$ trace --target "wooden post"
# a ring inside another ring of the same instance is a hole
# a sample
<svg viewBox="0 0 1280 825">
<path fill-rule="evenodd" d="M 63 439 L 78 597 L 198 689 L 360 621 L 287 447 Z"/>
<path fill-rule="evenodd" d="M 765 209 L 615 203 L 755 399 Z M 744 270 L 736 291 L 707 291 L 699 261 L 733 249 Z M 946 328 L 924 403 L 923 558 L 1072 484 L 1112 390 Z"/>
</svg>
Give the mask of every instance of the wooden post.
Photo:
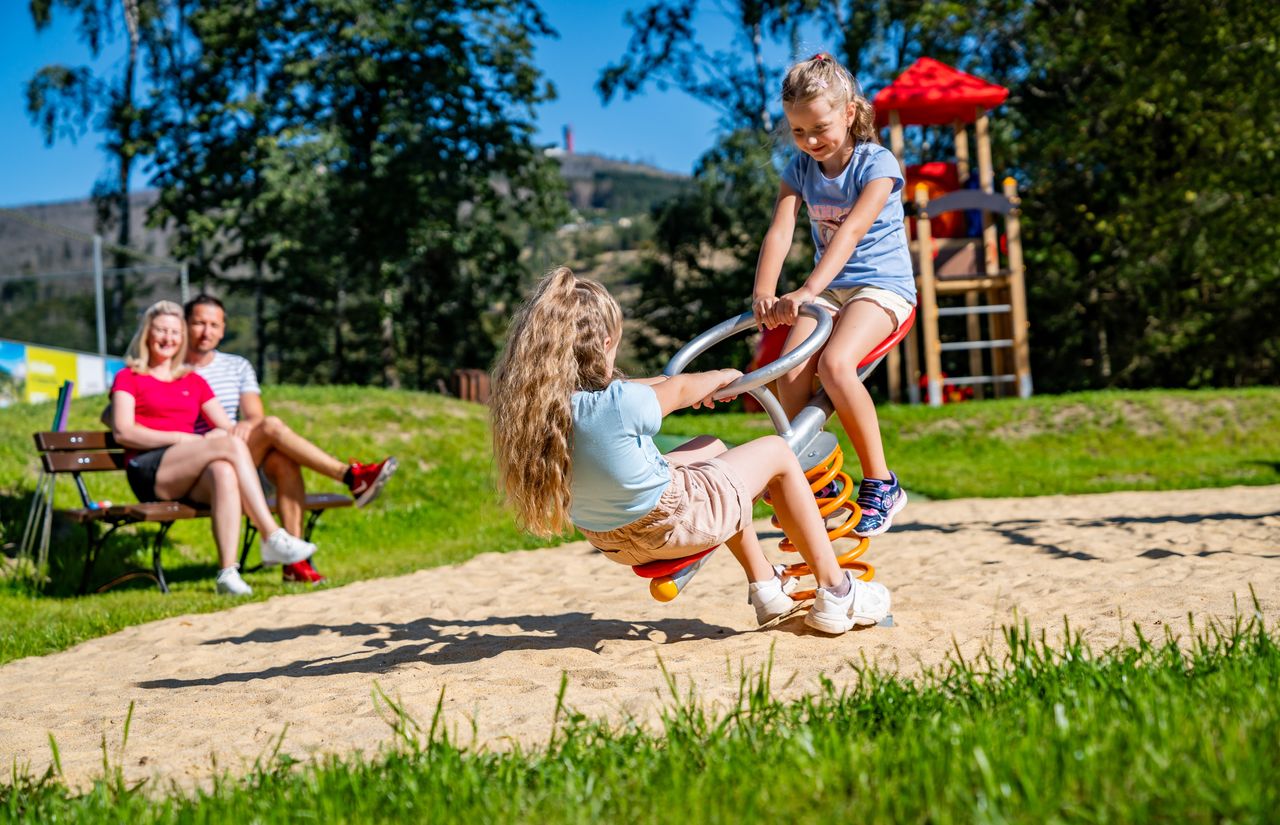
<svg viewBox="0 0 1280 825">
<path fill-rule="evenodd" d="M 975 123 L 978 148 L 979 181 L 982 191 L 994 194 L 993 171 L 989 133 L 989 122 L 984 110 L 979 106 Z M 991 221 L 989 213 L 984 212 L 983 217 L 984 259 L 985 271 L 987 275 L 994 275 L 999 270 L 997 232 Z"/>
<path fill-rule="evenodd" d="M 886 356 L 886 368 L 888 379 L 888 390 L 889 400 L 894 403 L 901 403 L 902 399 L 901 372 L 901 359 L 900 344 L 890 349 Z"/>
<path fill-rule="evenodd" d="M 965 188 L 971 171 L 967 128 L 962 121 L 956 120 L 953 125 L 957 172 L 961 189 Z"/>
<path fill-rule="evenodd" d="M 1032 383 L 1029 359 L 1029 343 L 1028 339 L 1029 321 L 1027 317 L 1023 259 L 1020 236 L 1020 199 L 1017 193 L 1016 181 L 1011 177 L 1006 177 L 1003 183 L 1004 194 L 1011 202 L 1013 207 L 1007 216 L 1006 225 L 1009 266 L 1009 284 L 1014 362 L 1018 396 L 1022 398 L 1029 398 L 1032 393 Z"/>
<path fill-rule="evenodd" d="M 927 383 L 927 401 L 932 406 L 942 405 L 941 345 L 938 324 L 938 309 L 932 250 L 931 226 L 927 212 L 928 192 L 926 185 L 918 184 L 915 191 L 915 200 L 917 207 L 917 250 L 919 265 L 920 289 L 920 306 L 918 312 L 922 311 Z"/>
<path fill-rule="evenodd" d="M 921 395 L 919 381 L 921 375 L 919 354 L 918 333 L 922 323 L 919 308 L 917 308 L 917 321 L 913 329 L 909 330 L 905 338 L 905 363 L 907 398 L 909 403 L 918 405 L 921 401 Z M 920 290 L 920 279 L 917 278 L 918 294 Z"/>
<path fill-rule="evenodd" d="M 971 312 L 966 317 L 966 340 L 971 343 L 983 340 L 981 318 L 976 314 Z M 968 356 L 969 375 L 974 376 L 983 375 L 983 355 L 980 349 L 970 349 Z M 976 308 L 979 304 L 979 292 L 975 290 L 967 290 L 964 294 L 964 300 L 966 308 Z M 975 399 L 981 401 L 984 397 L 984 387 L 980 384 L 972 385 Z"/>
<path fill-rule="evenodd" d="M 889 115 L 891 149 L 897 160 L 901 171 L 905 179 L 905 140 L 899 110 L 890 110 Z M 901 376 L 901 359 L 899 350 L 900 344 L 888 353 L 887 361 L 889 398 L 896 403 L 902 401 Z M 911 241 L 910 222 L 906 221 L 905 229 L 909 248 Z M 904 185 L 901 197 L 905 203 L 909 195 Z M 908 371 L 913 367 L 911 355 L 908 354 Z M 911 392 L 909 384 L 908 389 L 909 396 Z"/>
<path fill-rule="evenodd" d="M 983 192 L 994 193 L 994 176 L 989 129 L 989 119 L 983 107 L 975 107 L 975 129 L 978 160 L 979 186 Z M 990 213 L 984 211 L 982 215 L 983 237 L 983 263 L 985 273 L 991 277 L 999 272 L 999 245 L 997 229 L 992 222 Z M 987 317 L 987 334 L 989 339 L 1005 338 L 1006 325 L 1002 316 L 992 314 Z M 1007 374 L 1009 361 L 1006 350 L 991 350 L 992 371 L 997 374 Z M 1003 302 L 1003 290 L 994 288 L 986 290 L 986 303 L 991 304 Z M 993 396 L 998 397 L 1006 394 L 1004 385 L 998 383 L 993 386 Z"/>
<path fill-rule="evenodd" d="M 905 149 L 905 141 L 903 127 L 898 109 L 889 111 L 890 147 L 898 162 L 900 168 L 905 177 L 906 168 L 904 159 Z M 902 195 L 904 202 L 911 196 L 904 187 Z"/>
</svg>

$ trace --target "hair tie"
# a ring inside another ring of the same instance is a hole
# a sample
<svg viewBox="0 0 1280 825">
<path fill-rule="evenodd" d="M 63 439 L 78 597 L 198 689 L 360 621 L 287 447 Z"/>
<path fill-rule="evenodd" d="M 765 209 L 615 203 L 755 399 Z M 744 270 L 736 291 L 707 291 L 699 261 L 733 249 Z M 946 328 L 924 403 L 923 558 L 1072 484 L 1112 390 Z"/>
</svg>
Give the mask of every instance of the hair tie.
<svg viewBox="0 0 1280 825">
<path fill-rule="evenodd" d="M 819 52 L 814 55 L 809 59 L 812 61 L 818 61 L 820 62 L 829 59 L 829 56 L 824 52 Z"/>
</svg>

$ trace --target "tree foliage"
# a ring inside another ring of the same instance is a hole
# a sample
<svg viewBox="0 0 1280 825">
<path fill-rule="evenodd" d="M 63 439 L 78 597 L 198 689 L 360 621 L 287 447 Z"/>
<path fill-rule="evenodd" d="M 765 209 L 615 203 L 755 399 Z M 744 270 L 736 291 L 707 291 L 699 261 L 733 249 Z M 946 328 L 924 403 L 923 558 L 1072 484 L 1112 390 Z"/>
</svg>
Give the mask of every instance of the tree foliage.
<svg viewBox="0 0 1280 825">
<path fill-rule="evenodd" d="M 185 5 L 185 54 L 163 74 L 166 118 L 156 162 L 164 216 L 181 227 L 183 248 L 219 276 L 248 264 L 257 276 L 245 285 L 261 295 L 282 379 L 428 387 L 456 366 L 486 366 L 493 353 L 498 317 L 526 278 L 520 250 L 528 233 L 546 230 L 564 214 L 563 185 L 553 164 L 533 145 L 532 107 L 553 93 L 531 62 L 533 38 L 552 34 L 536 5 L 520 0 L 416 0 L 389 4 L 362 0 L 260 0 L 255 4 L 193 0 Z"/>
<path fill-rule="evenodd" d="M 1110 386 L 1240 385 L 1280 381 L 1280 341 L 1274 319 L 1280 316 L 1280 209 L 1271 185 L 1280 131 L 1280 114 L 1272 86 L 1259 80 L 1275 75 L 1280 51 L 1280 5 L 1223 0 L 1209 6 L 1189 0 L 1122 0 L 1114 4 L 1039 0 L 796 2 L 759 3 L 765 33 L 780 37 L 817 28 L 872 92 L 920 56 L 934 57 L 1011 87 L 1010 101 L 994 116 L 997 175 L 1012 173 L 1022 182 L 1034 377 L 1039 388 L 1053 391 Z M 663 334 L 648 347 L 647 357 L 660 362 L 693 333 L 742 309 L 772 199 L 759 184 L 791 149 L 769 160 L 767 151 L 743 152 L 741 147 L 771 144 L 748 105 L 725 106 L 725 101 L 760 100 L 759 90 L 742 91 L 755 53 L 743 48 L 717 75 L 722 86 L 690 81 L 688 56 L 663 64 L 663 55 L 707 55 L 692 24 L 697 0 L 655 3 L 631 21 L 636 32 L 623 59 L 600 76 L 603 95 L 666 81 L 736 116 L 700 166 L 696 191 L 660 213 L 657 252 L 648 264 L 640 310 Z M 945 129 L 916 133 L 914 148 L 930 142 L 935 154 L 951 145 Z M 686 303 L 692 307 L 682 328 L 672 320 Z"/>
</svg>

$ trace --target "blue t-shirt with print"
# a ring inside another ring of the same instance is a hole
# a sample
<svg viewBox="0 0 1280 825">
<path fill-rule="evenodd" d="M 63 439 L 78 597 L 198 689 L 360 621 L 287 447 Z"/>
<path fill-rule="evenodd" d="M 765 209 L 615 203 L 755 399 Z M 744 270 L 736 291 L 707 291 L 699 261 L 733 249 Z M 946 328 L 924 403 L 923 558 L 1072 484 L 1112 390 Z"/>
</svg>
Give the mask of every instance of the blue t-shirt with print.
<svg viewBox="0 0 1280 825">
<path fill-rule="evenodd" d="M 579 527 L 598 532 L 606 532 L 632 523 L 652 510 L 670 482 L 670 469 L 653 440 L 661 425 L 662 413 L 656 394 L 649 385 L 615 380 L 601 391 L 577 391 L 571 397 L 573 428 L 571 520 Z"/>
<path fill-rule="evenodd" d="M 808 211 L 815 250 L 815 264 L 821 259 L 831 238 L 852 210 L 863 189 L 873 180 L 886 177 L 893 181 L 892 194 L 836 278 L 889 290 L 913 304 L 916 300 L 915 282 L 903 219 L 904 212 L 899 193 L 904 185 L 901 169 L 893 153 L 875 142 L 858 143 L 848 166 L 834 178 L 827 178 L 819 162 L 801 151 L 784 169 L 781 179 L 802 197 Z"/>
</svg>

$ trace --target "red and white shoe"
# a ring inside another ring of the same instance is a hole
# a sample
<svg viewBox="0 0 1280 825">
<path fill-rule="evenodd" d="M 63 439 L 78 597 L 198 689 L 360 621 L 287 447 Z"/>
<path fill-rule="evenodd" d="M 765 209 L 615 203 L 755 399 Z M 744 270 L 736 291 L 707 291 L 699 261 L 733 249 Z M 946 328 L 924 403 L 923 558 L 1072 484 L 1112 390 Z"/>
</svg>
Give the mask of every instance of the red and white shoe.
<svg viewBox="0 0 1280 825">
<path fill-rule="evenodd" d="M 372 502 L 380 493 L 383 487 L 397 469 L 397 460 L 393 457 L 388 457 L 381 462 L 368 464 L 354 462 L 350 464 L 352 479 L 348 486 L 355 499 L 355 506 L 363 507 Z"/>
<path fill-rule="evenodd" d="M 297 563 L 283 566 L 282 571 L 282 580 L 286 582 L 297 582 L 315 585 L 327 581 L 327 578 L 314 568 L 308 559 Z"/>
</svg>

